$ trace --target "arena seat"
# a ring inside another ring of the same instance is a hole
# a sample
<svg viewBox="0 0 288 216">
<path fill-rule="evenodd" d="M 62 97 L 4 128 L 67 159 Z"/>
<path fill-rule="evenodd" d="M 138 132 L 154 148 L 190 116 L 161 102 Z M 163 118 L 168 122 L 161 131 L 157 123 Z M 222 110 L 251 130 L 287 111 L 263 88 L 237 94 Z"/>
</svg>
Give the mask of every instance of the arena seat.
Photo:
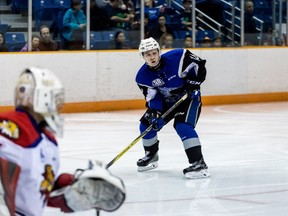
<svg viewBox="0 0 288 216">
<path fill-rule="evenodd" d="M 8 31 L 11 26 L 7 24 L 0 24 L 0 32 L 2 32 L 4 34 Z"/>
<path fill-rule="evenodd" d="M 9 51 L 20 51 L 22 47 L 26 44 L 25 37 L 24 33 L 13 33 L 7 32 L 5 35 L 5 40 L 8 47 Z"/>
</svg>

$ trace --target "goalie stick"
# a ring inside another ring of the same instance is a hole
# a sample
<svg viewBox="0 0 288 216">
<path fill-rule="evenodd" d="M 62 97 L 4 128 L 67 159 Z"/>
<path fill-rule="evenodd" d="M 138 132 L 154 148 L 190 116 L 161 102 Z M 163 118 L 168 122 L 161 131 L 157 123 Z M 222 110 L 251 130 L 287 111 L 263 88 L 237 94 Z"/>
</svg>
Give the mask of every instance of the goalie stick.
<svg viewBox="0 0 288 216">
<path fill-rule="evenodd" d="M 148 128 L 135 139 L 124 149 L 114 158 L 106 165 L 107 170 L 111 165 L 112 165 L 124 154 L 131 148 L 142 138 L 152 129 L 153 125 L 151 124 Z M 188 93 L 187 93 L 181 97 L 175 104 L 162 115 L 161 114 L 161 118 L 165 118 L 168 115 L 188 97 Z"/>
</svg>

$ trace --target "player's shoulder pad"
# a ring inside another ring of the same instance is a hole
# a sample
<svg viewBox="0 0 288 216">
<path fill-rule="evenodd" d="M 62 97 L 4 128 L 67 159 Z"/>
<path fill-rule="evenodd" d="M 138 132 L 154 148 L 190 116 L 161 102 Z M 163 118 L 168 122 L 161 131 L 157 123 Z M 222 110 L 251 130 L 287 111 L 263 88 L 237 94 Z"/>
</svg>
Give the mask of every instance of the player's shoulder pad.
<svg viewBox="0 0 288 216">
<path fill-rule="evenodd" d="M 57 145 L 57 141 L 53 132 L 46 127 L 41 129 L 44 134 L 45 134 L 48 139 L 56 145 Z"/>
<path fill-rule="evenodd" d="M 185 49 L 176 49 L 169 51 L 163 54 L 161 57 L 165 63 L 166 64 L 170 66 L 168 67 L 178 67 L 179 64 L 182 64 L 183 60 L 185 57 Z"/>
<path fill-rule="evenodd" d="M 200 63 L 204 65 L 205 65 L 206 61 L 206 60 L 201 58 L 195 54 L 190 51 L 191 50 L 185 49 L 185 60 L 191 61 L 194 62 Z"/>
<path fill-rule="evenodd" d="M 19 145 L 23 147 L 32 147 L 36 145 L 40 142 L 41 138 L 40 132 L 37 130 L 37 126 L 28 115 L 28 114 L 22 111 L 7 111 L 9 112 L 4 112 L 0 114 L 0 135 L 10 140 L 14 143 Z"/>
<path fill-rule="evenodd" d="M 152 87 L 152 82 L 155 78 L 155 73 L 151 72 L 149 68 L 145 63 L 139 70 L 137 74 L 135 79 L 136 83 L 149 87 Z"/>
<path fill-rule="evenodd" d="M 177 48 L 179 49 L 174 49 L 170 51 L 164 53 L 164 55 L 163 53 L 161 57 L 168 58 L 177 58 L 177 57 L 181 58 L 181 57 L 186 50 L 182 48 Z"/>
</svg>

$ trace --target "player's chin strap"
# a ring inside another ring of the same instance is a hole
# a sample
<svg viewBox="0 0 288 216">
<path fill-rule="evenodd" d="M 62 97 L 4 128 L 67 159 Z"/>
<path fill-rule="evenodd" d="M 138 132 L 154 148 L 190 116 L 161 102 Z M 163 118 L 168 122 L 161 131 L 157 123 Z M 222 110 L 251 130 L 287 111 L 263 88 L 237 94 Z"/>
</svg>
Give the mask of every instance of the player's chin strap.
<svg viewBox="0 0 288 216">
<path fill-rule="evenodd" d="M 153 127 L 152 123 L 148 128 L 135 139 L 124 149 L 114 158 L 108 163 L 106 167 L 107 169 L 112 165 L 124 154 L 131 148 L 142 138 L 153 128 Z M 188 95 L 188 93 L 187 93 L 181 97 L 175 104 L 162 115 L 161 114 L 161 118 L 165 118 L 168 115 L 177 107 L 185 100 L 187 99 Z"/>
</svg>

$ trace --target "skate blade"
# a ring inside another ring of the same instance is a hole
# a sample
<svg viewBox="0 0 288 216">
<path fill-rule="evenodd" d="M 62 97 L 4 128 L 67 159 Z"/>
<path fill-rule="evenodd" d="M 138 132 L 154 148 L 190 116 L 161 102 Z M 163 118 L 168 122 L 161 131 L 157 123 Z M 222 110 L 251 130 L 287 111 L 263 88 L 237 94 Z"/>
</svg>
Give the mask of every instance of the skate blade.
<svg viewBox="0 0 288 216">
<path fill-rule="evenodd" d="M 148 165 L 143 167 L 138 166 L 138 172 L 143 172 L 154 169 L 158 167 L 158 162 L 153 162 Z"/>
<path fill-rule="evenodd" d="M 184 176 L 191 179 L 195 179 L 206 178 L 211 176 L 207 169 L 205 169 L 195 172 L 189 172 L 183 175 L 186 175 Z"/>
</svg>

